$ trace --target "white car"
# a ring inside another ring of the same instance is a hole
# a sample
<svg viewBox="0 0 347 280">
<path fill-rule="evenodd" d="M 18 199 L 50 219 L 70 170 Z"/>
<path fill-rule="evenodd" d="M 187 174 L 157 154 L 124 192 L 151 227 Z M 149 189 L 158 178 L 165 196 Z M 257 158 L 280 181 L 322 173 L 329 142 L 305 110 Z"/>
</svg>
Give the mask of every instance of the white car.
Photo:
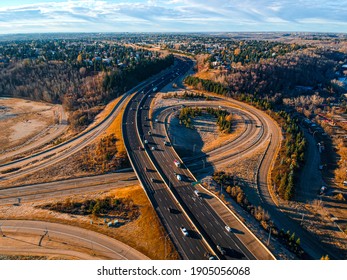
<svg viewBox="0 0 347 280">
<path fill-rule="evenodd" d="M 227 225 L 226 224 L 225 228 L 227 232 L 232 232 L 231 228 Z"/>
<path fill-rule="evenodd" d="M 327 187 L 326 186 L 322 186 L 319 193 L 321 195 L 325 194 L 327 190 Z"/>
<path fill-rule="evenodd" d="M 180 227 L 181 231 L 182 232 L 184 236 L 189 236 L 189 234 L 186 228 L 184 227 Z"/>
<path fill-rule="evenodd" d="M 176 176 L 177 180 L 181 181 L 182 179 L 180 175 L 178 173 Z"/>
<path fill-rule="evenodd" d="M 198 190 L 194 190 L 195 195 L 198 197 L 202 196 L 201 195 L 201 194 Z"/>
<path fill-rule="evenodd" d="M 152 146 L 151 149 L 153 152 L 155 150 L 155 146 Z"/>
</svg>

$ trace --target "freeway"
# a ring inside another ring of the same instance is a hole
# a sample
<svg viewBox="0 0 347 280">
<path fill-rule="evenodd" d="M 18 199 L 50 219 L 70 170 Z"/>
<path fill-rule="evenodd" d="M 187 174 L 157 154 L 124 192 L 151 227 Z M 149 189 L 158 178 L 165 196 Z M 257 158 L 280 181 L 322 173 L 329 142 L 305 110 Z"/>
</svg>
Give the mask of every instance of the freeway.
<svg viewBox="0 0 347 280">
<path fill-rule="evenodd" d="M 2 173 L 0 180 L 3 182 L 30 174 L 36 171 L 43 169 L 69 157 L 82 149 L 92 142 L 108 128 L 117 116 L 123 106 L 134 92 L 139 88 L 152 83 L 152 81 L 157 76 L 154 76 L 139 84 L 139 85 L 125 93 L 106 118 L 96 125 L 89 129 L 81 133 L 73 138 L 58 145 L 35 154 L 0 165 L 0 174 Z"/>
<path fill-rule="evenodd" d="M 251 122 L 237 139 L 222 147 L 206 153 L 205 155 L 200 155 L 190 158 L 185 158 L 184 163 L 192 170 L 196 173 L 204 174 L 217 166 L 222 166 L 232 160 L 236 160 L 250 153 L 260 145 L 267 145 L 268 147 L 261 162 L 258 170 L 255 174 L 257 175 L 257 187 L 259 195 L 253 204 L 262 206 L 270 215 L 277 227 L 295 232 L 296 236 L 300 237 L 302 248 L 313 258 L 318 259 L 322 256 L 327 254 L 333 258 L 339 258 L 335 254 L 334 250 L 325 246 L 312 234 L 306 230 L 298 223 L 288 217 L 277 203 L 276 197 L 272 194 L 269 177 L 269 173 L 274 163 L 274 159 L 282 138 L 281 130 L 273 119 L 263 112 L 247 104 L 225 97 L 219 99 L 225 101 L 231 105 L 244 113 L 243 118 Z M 151 124 L 160 127 L 160 123 L 165 123 L 171 114 L 173 114 L 172 110 L 175 106 L 164 108 L 160 115 L 155 115 L 159 122 Z M 164 133 L 153 130 L 154 135 L 153 139 L 159 139 L 153 143 L 160 145 L 154 150 L 149 153 L 158 154 L 167 149 L 160 139 L 160 136 Z M 166 166 L 174 166 L 167 156 L 163 156 L 161 160 L 166 161 Z M 318 172 L 318 163 L 304 169 L 313 168 Z M 190 104 L 194 106 L 201 106 L 202 102 Z M 306 181 L 305 189 L 309 188 L 310 184 Z M 252 128 L 258 127 L 259 132 L 258 134 Z M 177 180 L 172 174 L 170 180 Z M 315 187 L 315 191 L 319 188 Z"/>
<path fill-rule="evenodd" d="M 40 221 L 14 220 L 0 220 L 1 231 L 0 242 L 0 254 L 17 255 L 48 255 L 59 256 L 65 258 L 67 256 L 80 259 L 101 259 L 124 260 L 144 260 L 149 258 L 125 244 L 115 239 L 93 231 L 73 226 L 53 223 Z M 41 244 L 39 245 L 41 237 L 43 237 Z M 47 230 L 47 234 L 44 235 Z"/>
<path fill-rule="evenodd" d="M 174 161 L 177 157 L 171 146 L 169 146 L 163 141 L 168 141 L 165 132 L 165 122 L 155 122 L 149 119 L 148 111 L 141 109 L 138 115 L 138 130 L 142 140 L 144 138 L 149 142 L 144 146 L 147 152 L 155 164 L 157 169 L 162 175 L 165 181 L 177 198 L 180 203 L 191 218 L 196 226 L 220 258 L 225 259 L 255 259 L 254 256 L 234 234 L 226 231 L 225 228 L 226 224 L 222 220 L 209 205 L 201 197 L 197 197 L 194 193 L 195 188 L 190 184 L 194 181 L 189 170 L 184 166 L 178 167 L 174 165 Z M 142 108 L 150 106 L 152 96 L 145 95 L 139 105 Z M 222 247 L 225 251 L 222 255 L 218 247 Z M 178 175 L 182 178 L 180 180 L 176 179 Z"/>
<path fill-rule="evenodd" d="M 105 191 L 117 188 L 139 184 L 133 172 L 125 172 L 123 173 L 115 173 L 103 175 L 86 177 L 45 183 L 4 188 L 0 188 L 0 205 L 10 205 L 18 203 L 18 197 L 21 203 L 25 203 L 49 199 L 56 197 L 67 197 L 82 193 L 100 191 Z"/>
<path fill-rule="evenodd" d="M 173 195 L 171 194 L 162 178 L 156 169 L 156 167 L 143 149 L 142 139 L 137 133 L 137 111 L 141 109 L 139 98 L 144 95 L 150 96 L 153 90 L 164 86 L 171 80 L 177 76 L 178 69 L 182 68 L 182 73 L 189 69 L 182 60 L 177 60 L 176 65 L 172 68 L 170 72 L 154 82 L 151 87 L 147 87 L 135 94 L 125 111 L 123 117 L 123 136 L 129 157 L 134 170 L 138 177 L 141 184 L 146 192 L 148 197 L 162 222 L 181 257 L 184 259 L 203 259 L 206 252 L 212 253 L 211 251 L 195 228 L 193 224 Z M 185 236 L 181 230 L 181 227 L 186 228 L 191 237 Z M 143 107 L 141 111 L 148 111 L 149 107 Z"/>
</svg>

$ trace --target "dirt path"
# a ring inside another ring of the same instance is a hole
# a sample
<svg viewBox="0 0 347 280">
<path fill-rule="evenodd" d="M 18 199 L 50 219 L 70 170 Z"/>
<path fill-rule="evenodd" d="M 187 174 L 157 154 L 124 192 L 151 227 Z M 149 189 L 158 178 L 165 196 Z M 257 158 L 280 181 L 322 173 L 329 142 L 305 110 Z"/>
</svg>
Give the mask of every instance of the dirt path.
<svg viewBox="0 0 347 280">
<path fill-rule="evenodd" d="M 32 150 L 52 141 L 61 135 L 68 128 L 67 121 L 67 116 L 61 105 L 56 105 L 45 103 L 31 101 L 22 99 L 10 98 L 0 98 L 0 129 L 2 132 L 0 139 L 0 163 L 15 156 Z"/>
</svg>

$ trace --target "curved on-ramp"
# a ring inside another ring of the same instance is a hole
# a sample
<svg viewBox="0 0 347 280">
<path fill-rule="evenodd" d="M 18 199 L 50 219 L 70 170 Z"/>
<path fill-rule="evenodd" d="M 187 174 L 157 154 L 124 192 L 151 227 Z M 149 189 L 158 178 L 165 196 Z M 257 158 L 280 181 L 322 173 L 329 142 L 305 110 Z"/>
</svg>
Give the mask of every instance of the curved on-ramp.
<svg viewBox="0 0 347 280">
<path fill-rule="evenodd" d="M 68 256 L 83 259 L 101 259 L 124 260 L 143 260 L 149 258 L 140 252 L 117 240 L 102 234 L 89 230 L 69 225 L 60 224 L 40 221 L 22 220 L 0 220 L 0 253 L 11 255 L 27 255 L 31 253 L 34 255 L 49 255 Z M 61 244 L 61 247 L 52 245 L 53 244 Z M 27 240 L 30 235 L 30 241 Z"/>
</svg>

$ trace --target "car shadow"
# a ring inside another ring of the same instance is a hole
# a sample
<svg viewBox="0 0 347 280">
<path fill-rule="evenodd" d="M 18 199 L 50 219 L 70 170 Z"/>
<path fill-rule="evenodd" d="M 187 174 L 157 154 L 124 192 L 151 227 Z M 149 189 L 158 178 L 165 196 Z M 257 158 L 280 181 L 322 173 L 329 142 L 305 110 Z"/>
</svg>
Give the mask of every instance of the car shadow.
<svg viewBox="0 0 347 280">
<path fill-rule="evenodd" d="M 204 199 L 212 199 L 213 197 L 211 195 L 204 193 L 200 192 L 200 197 Z"/>
<path fill-rule="evenodd" d="M 243 236 L 244 232 L 234 228 L 231 228 L 231 232 L 235 234 L 242 234 Z"/>
<path fill-rule="evenodd" d="M 244 254 L 237 251 L 233 249 L 229 248 L 224 248 L 224 249 L 226 253 L 224 254 L 230 257 L 238 259 L 242 259 L 246 257 L 245 256 Z"/>
<path fill-rule="evenodd" d="M 191 230 L 187 230 L 189 234 L 189 237 L 195 239 L 200 240 L 201 238 L 200 234 L 199 234 L 195 231 Z"/>
</svg>

